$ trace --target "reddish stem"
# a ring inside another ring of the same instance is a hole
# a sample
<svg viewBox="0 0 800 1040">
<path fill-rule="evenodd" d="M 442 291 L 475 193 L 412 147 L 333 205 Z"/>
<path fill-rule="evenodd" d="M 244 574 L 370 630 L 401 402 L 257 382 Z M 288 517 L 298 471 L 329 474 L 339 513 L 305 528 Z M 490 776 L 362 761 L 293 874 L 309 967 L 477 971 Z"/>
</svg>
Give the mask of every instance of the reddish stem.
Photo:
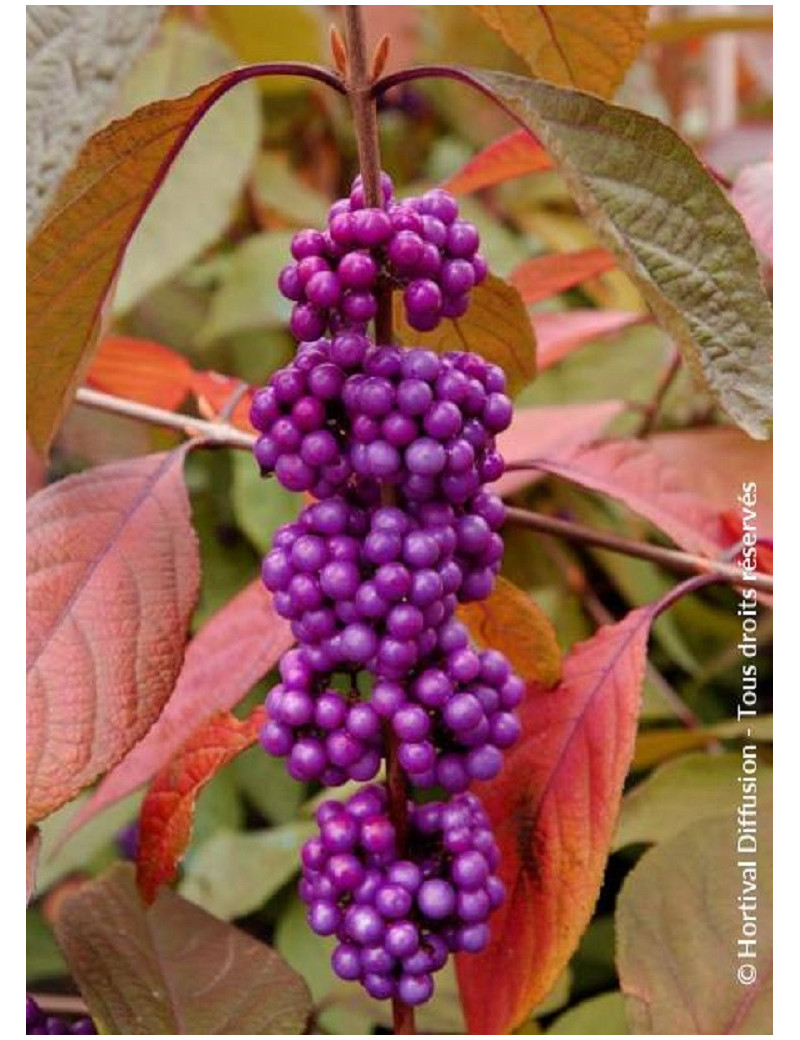
<svg viewBox="0 0 800 1040">
<path fill-rule="evenodd" d="M 365 200 L 368 206 L 383 206 L 376 104 L 372 93 L 373 77 L 369 67 L 363 18 L 360 6 L 344 6 L 347 67 L 346 88 L 352 111 Z M 397 740 L 389 727 L 384 727 L 384 736 L 387 770 L 388 813 L 396 831 L 399 854 L 404 857 L 408 830 L 408 792 L 406 779 L 397 757 Z M 384 285 L 379 287 L 375 331 L 376 341 L 390 344 L 392 336 L 391 288 Z M 392 1002 L 394 1033 L 398 1035 L 412 1035 L 416 1033 L 413 1008 L 396 998 Z M 388 504 L 395 501 L 394 489 L 385 487 L 382 499 Z"/>
</svg>

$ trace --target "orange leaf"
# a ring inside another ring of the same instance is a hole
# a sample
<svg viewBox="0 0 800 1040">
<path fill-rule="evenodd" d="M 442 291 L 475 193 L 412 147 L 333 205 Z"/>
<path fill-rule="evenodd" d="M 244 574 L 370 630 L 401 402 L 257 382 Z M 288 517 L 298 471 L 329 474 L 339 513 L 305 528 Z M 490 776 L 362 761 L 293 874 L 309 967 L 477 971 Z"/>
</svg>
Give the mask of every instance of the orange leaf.
<svg viewBox="0 0 800 1040">
<path fill-rule="evenodd" d="M 519 713 L 524 735 L 507 755 L 505 767 L 496 779 L 481 785 L 479 793 L 489 815 L 502 854 L 499 873 L 507 888 L 506 902 L 492 917 L 490 945 L 480 954 L 457 955 L 457 971 L 469 1034 L 507 1034 L 525 1019 L 533 1006 L 548 993 L 573 953 L 591 917 L 600 888 L 619 809 L 623 783 L 632 758 L 645 668 L 648 632 L 654 615 L 652 607 L 635 610 L 620 623 L 602 628 L 588 641 L 576 645 L 565 662 L 562 682 L 551 691 L 532 684 Z"/>
<path fill-rule="evenodd" d="M 147 735 L 119 765 L 107 775 L 89 800 L 74 817 L 66 834 L 72 833 L 100 811 L 148 781 L 171 760 L 189 732 L 219 711 L 230 710 L 273 667 L 282 654 L 294 641 L 288 623 L 275 613 L 270 595 L 259 580 L 253 582 L 216 613 L 200 630 L 188 646 L 184 664 L 173 693 L 160 717 Z"/>
<path fill-rule="evenodd" d="M 696 491 L 696 485 L 690 470 L 681 471 L 667 463 L 649 443 L 637 440 L 621 440 L 604 442 L 575 452 L 572 456 L 560 459 L 536 458 L 535 467 L 616 499 L 666 533 L 676 544 L 690 552 L 714 556 L 731 542 L 715 505 Z"/>
<path fill-rule="evenodd" d="M 212 371 L 196 371 L 191 374 L 191 388 L 198 401 L 201 412 L 207 412 L 215 418 L 229 403 L 233 396 L 239 392 L 242 386 L 242 380 Z M 249 413 L 253 395 L 253 388 L 248 388 L 236 405 L 230 419 L 232 424 L 248 432 L 254 432 L 249 420 Z"/>
<path fill-rule="evenodd" d="M 468 193 L 534 172 L 552 169 L 554 164 L 539 142 L 527 130 L 515 130 L 485 148 L 466 163 L 464 167 L 445 182 L 442 186 L 457 195 Z"/>
<path fill-rule="evenodd" d="M 509 429 L 498 436 L 496 445 L 508 464 L 523 461 L 536 456 L 545 456 L 552 459 L 568 457 L 577 449 L 595 440 L 603 430 L 625 407 L 623 402 L 611 400 L 578 404 L 524 408 L 517 409 Z M 530 470 L 510 470 L 491 486 L 491 491 L 505 497 L 541 478 L 543 474 Z"/>
<path fill-rule="evenodd" d="M 220 713 L 210 718 L 193 731 L 172 760 L 154 779 L 142 805 L 137 856 L 137 885 L 146 904 L 152 903 L 160 886 L 172 880 L 190 838 L 196 800 L 202 789 L 221 768 L 256 741 L 260 729 L 266 718 L 265 710 L 257 707 L 244 722 L 227 713 Z"/>
<path fill-rule="evenodd" d="M 87 385 L 106 393 L 173 411 L 179 408 L 189 391 L 192 372 L 190 363 L 179 354 L 158 343 L 131 337 L 111 336 L 103 341 L 86 377 Z"/>
<path fill-rule="evenodd" d="M 175 451 L 95 468 L 51 485 L 28 500 L 28 694 L 27 698 L 28 774 L 28 822 L 35 822 L 66 802 L 118 762 L 141 739 L 161 713 L 181 668 L 188 625 L 197 597 L 199 581 L 198 543 L 190 525 L 189 504 L 182 476 L 184 451 Z"/>
<path fill-rule="evenodd" d="M 458 608 L 459 617 L 468 627 L 474 639 L 480 646 L 496 649 L 505 654 L 517 674 L 527 682 L 536 682 L 548 688 L 557 683 L 561 675 L 561 653 L 552 624 L 542 610 L 529 595 L 502 577 L 498 577 L 494 590 L 485 600 L 463 604 Z"/>
<path fill-rule="evenodd" d="M 519 292 L 524 302 L 529 305 L 536 303 L 569 289 L 616 267 L 616 259 L 609 251 L 597 247 L 566 253 L 557 253 L 536 257 L 524 262 L 512 272 L 509 279 Z"/>
<path fill-rule="evenodd" d="M 635 312 L 586 309 L 531 314 L 531 320 L 537 340 L 537 366 L 539 371 L 543 371 L 560 361 L 579 347 L 606 336 L 612 335 L 632 325 L 650 320 L 645 315 Z"/>
</svg>

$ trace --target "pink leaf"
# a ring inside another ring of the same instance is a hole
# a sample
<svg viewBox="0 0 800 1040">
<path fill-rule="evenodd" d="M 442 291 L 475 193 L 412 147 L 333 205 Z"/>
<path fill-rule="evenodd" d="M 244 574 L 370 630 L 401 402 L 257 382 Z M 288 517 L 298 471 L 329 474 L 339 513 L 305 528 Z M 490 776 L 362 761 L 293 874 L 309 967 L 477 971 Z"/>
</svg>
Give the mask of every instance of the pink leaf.
<svg viewBox="0 0 800 1040">
<path fill-rule="evenodd" d="M 36 821 L 59 807 L 119 761 L 153 724 L 172 690 L 182 662 L 188 624 L 198 593 L 199 561 L 182 474 L 183 450 L 99 467 L 53 484 L 28 500 L 28 772 L 28 821 Z"/>
<path fill-rule="evenodd" d="M 742 216 L 753 241 L 771 262 L 773 258 L 773 160 L 745 167 L 737 177 L 731 193 L 732 200 Z"/>
<path fill-rule="evenodd" d="M 537 366 L 539 371 L 545 370 L 588 342 L 616 333 L 632 325 L 650 320 L 647 316 L 636 312 L 584 309 L 580 310 L 535 313 L 531 315 L 537 343 Z"/>
<path fill-rule="evenodd" d="M 613 401 L 517 409 L 511 427 L 498 436 L 498 448 L 508 464 L 540 456 L 555 459 L 570 456 L 576 449 L 594 441 L 604 429 L 625 407 L 622 401 Z M 506 496 L 541 479 L 543 473 L 532 470 L 518 470 L 505 473 L 492 487 L 492 491 L 502 496 Z"/>
<path fill-rule="evenodd" d="M 673 467 L 647 442 L 635 440 L 610 441 L 577 451 L 567 459 L 535 458 L 536 467 L 577 484 L 617 499 L 665 533 L 677 544 L 688 551 L 713 557 L 730 542 L 717 507 L 697 492 L 693 474 Z"/>
<path fill-rule="evenodd" d="M 67 832 L 67 837 L 103 809 L 153 778 L 171 759 L 190 734 L 215 713 L 231 709 L 273 666 L 294 640 L 288 624 L 275 613 L 270 596 L 259 580 L 250 584 L 207 622 L 189 644 L 184 664 L 174 691 L 160 717 L 145 738 L 102 782 L 93 796 L 76 816 Z"/>
</svg>

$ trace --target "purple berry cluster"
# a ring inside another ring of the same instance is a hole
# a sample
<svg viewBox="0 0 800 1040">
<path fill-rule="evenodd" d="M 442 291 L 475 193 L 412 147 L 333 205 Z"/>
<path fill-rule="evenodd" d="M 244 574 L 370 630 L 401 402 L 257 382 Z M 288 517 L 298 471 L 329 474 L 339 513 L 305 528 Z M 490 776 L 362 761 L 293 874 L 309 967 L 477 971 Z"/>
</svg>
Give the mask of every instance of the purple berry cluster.
<svg viewBox="0 0 800 1040">
<path fill-rule="evenodd" d="M 475 795 L 461 794 L 447 802 L 409 803 L 407 846 L 401 856 L 395 828 L 388 817 L 386 791 L 381 785 L 370 785 L 344 803 L 325 801 L 316 812 L 320 835 L 307 841 L 302 850 L 303 876 L 300 893 L 308 905 L 310 926 L 319 934 L 338 939 L 331 962 L 339 977 L 359 982 L 376 999 L 397 998 L 412 1006 L 426 1002 L 433 993 L 432 974 L 442 968 L 451 952 L 480 951 L 488 940 L 488 916 L 503 901 L 503 885 L 495 873 L 500 858 L 485 812 Z"/>
<path fill-rule="evenodd" d="M 304 847 L 301 889 L 313 930 L 339 939 L 331 964 L 342 978 L 359 980 L 371 995 L 419 1005 L 433 993 L 432 975 L 454 951 L 478 951 L 488 942 L 488 915 L 502 900 L 497 851 L 484 812 L 468 786 L 498 775 L 505 750 L 520 736 L 515 713 L 525 688 L 501 652 L 476 649 L 455 613 L 458 604 L 488 597 L 502 563 L 504 504 L 485 487 L 504 472 L 495 437 L 509 426 L 513 414 L 502 369 L 467 351 L 442 352 L 374 343 L 366 333 L 379 293 L 402 288 L 409 324 L 429 330 L 443 317 L 464 313 L 469 291 L 486 273 L 474 228 L 459 219 L 454 199 L 440 191 L 401 204 L 394 199 L 390 180 L 383 180 L 383 208 L 366 208 L 360 182 L 333 208 L 327 230 L 300 232 L 293 241 L 294 262 L 281 273 L 281 291 L 295 301 L 291 329 L 301 342 L 291 363 L 275 373 L 253 399 L 250 419 L 259 434 L 254 453 L 261 470 L 292 491 L 310 492 L 315 500 L 277 531 L 261 572 L 278 614 L 289 620 L 298 644 L 280 662 L 280 682 L 270 691 L 261 742 L 269 753 L 284 758 L 294 779 L 330 786 L 375 780 L 390 742 L 410 792 L 439 787 L 449 801 L 409 804 L 407 835 L 390 820 L 386 788 L 372 783 L 344 804 L 326 801 L 317 813 L 321 833 Z"/>
<path fill-rule="evenodd" d="M 85 1035 L 96 1034 L 97 1030 L 89 1017 L 83 1017 L 70 1024 L 60 1018 L 46 1014 L 32 996 L 26 995 L 26 1035 Z"/>
<path fill-rule="evenodd" d="M 455 197 L 442 190 L 432 190 L 417 198 L 396 201 L 390 177 L 382 174 L 382 207 L 367 207 L 360 178 L 356 178 L 349 197 L 340 199 L 331 207 L 326 231 L 307 229 L 294 235 L 291 250 L 294 262 L 282 269 L 278 288 L 293 304 L 290 327 L 297 341 L 310 341 L 345 330 L 364 331 L 378 311 L 378 292 L 402 287 L 405 312 L 409 325 L 419 331 L 433 330 L 442 318 L 458 318 L 468 310 L 470 290 L 487 277 L 487 263 L 478 251 L 479 235 L 473 224 L 459 218 Z"/>
</svg>

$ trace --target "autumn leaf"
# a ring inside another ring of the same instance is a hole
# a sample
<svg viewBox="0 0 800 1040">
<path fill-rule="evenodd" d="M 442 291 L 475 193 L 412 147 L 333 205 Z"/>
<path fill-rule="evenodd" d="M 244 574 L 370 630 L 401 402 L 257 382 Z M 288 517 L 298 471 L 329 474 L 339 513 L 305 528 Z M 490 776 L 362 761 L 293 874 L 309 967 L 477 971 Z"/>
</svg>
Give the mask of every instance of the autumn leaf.
<svg viewBox="0 0 800 1040">
<path fill-rule="evenodd" d="M 249 433 L 253 433 L 254 429 L 249 420 L 249 413 L 253 395 L 253 389 L 243 387 L 242 380 L 212 371 L 194 371 L 191 375 L 191 389 L 196 398 L 201 412 L 216 417 L 235 397 L 239 397 L 230 418 L 232 424 Z M 244 394 L 239 393 L 244 389 Z"/>
<path fill-rule="evenodd" d="M 601 248 L 589 248 L 575 252 L 549 254 L 530 259 L 519 266 L 511 273 L 509 280 L 518 290 L 525 305 L 531 305 L 563 292 L 616 267 L 616 261 L 612 254 Z"/>
<path fill-rule="evenodd" d="M 169 763 L 191 732 L 217 712 L 230 710 L 271 669 L 294 640 L 288 624 L 275 613 L 270 595 L 259 580 L 254 581 L 215 614 L 189 643 L 183 667 L 174 690 L 157 722 L 146 736 L 123 761 L 104 778 L 91 798 L 70 823 L 67 834 L 72 833 L 103 809 L 150 780 Z"/>
<path fill-rule="evenodd" d="M 669 127 L 637 111 L 609 104 L 596 97 L 506 73 L 464 70 L 459 75 L 497 99 L 515 120 L 530 129 L 553 157 L 575 201 L 601 244 L 610 250 L 645 297 L 660 324 L 673 337 L 695 373 L 733 420 L 755 438 L 767 438 L 771 425 L 771 369 L 772 315 L 753 246 L 739 214 L 690 149 Z"/>
<path fill-rule="evenodd" d="M 139 818 L 139 838 L 137 856 L 137 885 L 146 904 L 152 903 L 160 886 L 172 880 L 190 839 L 196 799 L 203 788 L 220 769 L 257 740 L 259 731 L 266 718 L 264 708 L 258 708 L 243 722 L 227 712 L 214 715 L 194 731 L 171 760 L 153 780 L 142 805 Z"/>
<path fill-rule="evenodd" d="M 539 371 L 544 371 L 565 358 L 577 349 L 589 343 L 620 332 L 625 329 L 647 320 L 647 316 L 635 312 L 594 309 L 577 309 L 565 311 L 543 311 L 532 314 L 531 319 L 537 342 L 537 367 Z"/>
<path fill-rule="evenodd" d="M 584 487 L 613 497 L 666 533 L 675 543 L 688 551 L 713 557 L 730 542 L 716 506 L 695 491 L 692 476 L 671 466 L 646 442 L 636 439 L 604 442 L 575 451 L 572 456 L 562 459 L 537 458 L 533 462 L 535 467 Z"/>
<path fill-rule="evenodd" d="M 515 130 L 491 144 L 473 157 L 455 174 L 443 183 L 442 187 L 457 195 L 466 194 L 535 172 L 552 169 L 554 163 L 539 143 L 526 130 Z"/>
<path fill-rule="evenodd" d="M 738 175 L 732 189 L 731 196 L 733 202 L 741 214 L 753 240 L 764 255 L 773 261 L 773 160 L 745 167 Z"/>
<path fill-rule="evenodd" d="M 598 894 L 618 812 L 623 783 L 632 757 L 646 661 L 647 638 L 654 615 L 652 607 L 635 610 L 619 623 L 599 629 L 590 640 L 576 645 L 564 662 L 562 681 L 550 690 L 531 683 L 519 712 L 522 729 L 522 739 L 507 753 L 505 766 L 497 779 L 481 785 L 480 792 L 501 851 L 500 876 L 507 889 L 506 901 L 490 920 L 491 940 L 483 953 L 457 956 L 459 982 L 470 1034 L 506 1034 L 522 1023 L 536 1003 L 548 993 L 575 949 L 591 917 Z"/>
<path fill-rule="evenodd" d="M 198 594 L 199 560 L 182 473 L 184 454 L 182 450 L 99 467 L 55 483 L 28 500 L 28 655 L 27 660 L 28 822 L 35 822 L 63 804 L 115 764 L 141 739 L 158 717 L 173 687 L 182 663 L 188 625 Z"/>
<path fill-rule="evenodd" d="M 649 10 L 648 5 L 507 5 L 503 6 L 471 5 L 490 27 L 499 33 L 505 42 L 524 59 L 535 76 L 558 84 L 577 87 L 605 97 L 612 95 L 644 43 Z"/>
<path fill-rule="evenodd" d="M 737 822 L 735 812 L 697 821 L 646 853 L 627 877 L 618 898 L 615 926 L 617 938 L 617 962 L 631 1033 L 654 1035 L 772 1034 L 772 862 L 771 805 L 768 798 L 759 803 L 758 848 L 737 857 Z M 743 912 L 736 899 L 746 883 L 758 885 L 758 955 L 754 960 L 737 959 L 738 942 L 742 937 Z M 754 970 L 752 976 L 737 976 L 737 969 L 745 963 Z M 739 860 L 752 861 L 755 865 L 746 876 Z"/>
<path fill-rule="evenodd" d="M 183 356 L 158 343 L 125 336 L 110 336 L 103 340 L 86 376 L 87 385 L 98 390 L 121 397 L 173 411 L 178 409 L 189 392 L 192 375 L 191 365 Z"/>
<path fill-rule="evenodd" d="M 536 347 L 528 313 L 517 291 L 501 279 L 491 275 L 472 291 L 469 308 L 463 318 L 442 320 L 433 332 L 420 333 L 406 323 L 401 293 L 394 293 L 394 321 L 397 338 L 405 346 L 420 346 L 441 352 L 451 350 L 473 351 L 503 368 L 507 376 L 509 391 L 513 394 L 532 381 L 536 373 Z"/>
<path fill-rule="evenodd" d="M 624 410 L 624 402 L 614 400 L 553 406 L 547 406 L 516 409 L 511 426 L 497 436 L 497 447 L 509 466 L 516 462 L 523 462 L 533 456 L 544 456 L 552 459 L 569 457 L 579 448 L 596 440 L 610 422 Z M 542 473 L 525 469 L 519 470 L 508 469 L 491 487 L 493 492 L 502 496 L 507 496 L 541 478 Z"/>
<path fill-rule="evenodd" d="M 163 889 L 152 907 L 145 909 L 136 890 L 132 868 L 126 863 L 85 884 L 64 900 L 54 929 L 66 959 L 100 1033 L 123 1035 L 254 1035 L 265 1034 L 296 1035 L 304 1033 L 311 1007 L 307 984 L 272 949 L 231 925 L 220 921 L 168 889 Z"/>
<path fill-rule="evenodd" d="M 467 625 L 474 640 L 482 647 L 496 649 L 505 654 L 517 674 L 527 682 L 535 682 L 545 687 L 550 687 L 557 683 L 561 674 L 561 654 L 553 627 L 547 617 L 530 596 L 502 577 L 498 577 L 492 592 L 485 600 L 460 605 L 457 611 L 461 621 Z"/>
</svg>

